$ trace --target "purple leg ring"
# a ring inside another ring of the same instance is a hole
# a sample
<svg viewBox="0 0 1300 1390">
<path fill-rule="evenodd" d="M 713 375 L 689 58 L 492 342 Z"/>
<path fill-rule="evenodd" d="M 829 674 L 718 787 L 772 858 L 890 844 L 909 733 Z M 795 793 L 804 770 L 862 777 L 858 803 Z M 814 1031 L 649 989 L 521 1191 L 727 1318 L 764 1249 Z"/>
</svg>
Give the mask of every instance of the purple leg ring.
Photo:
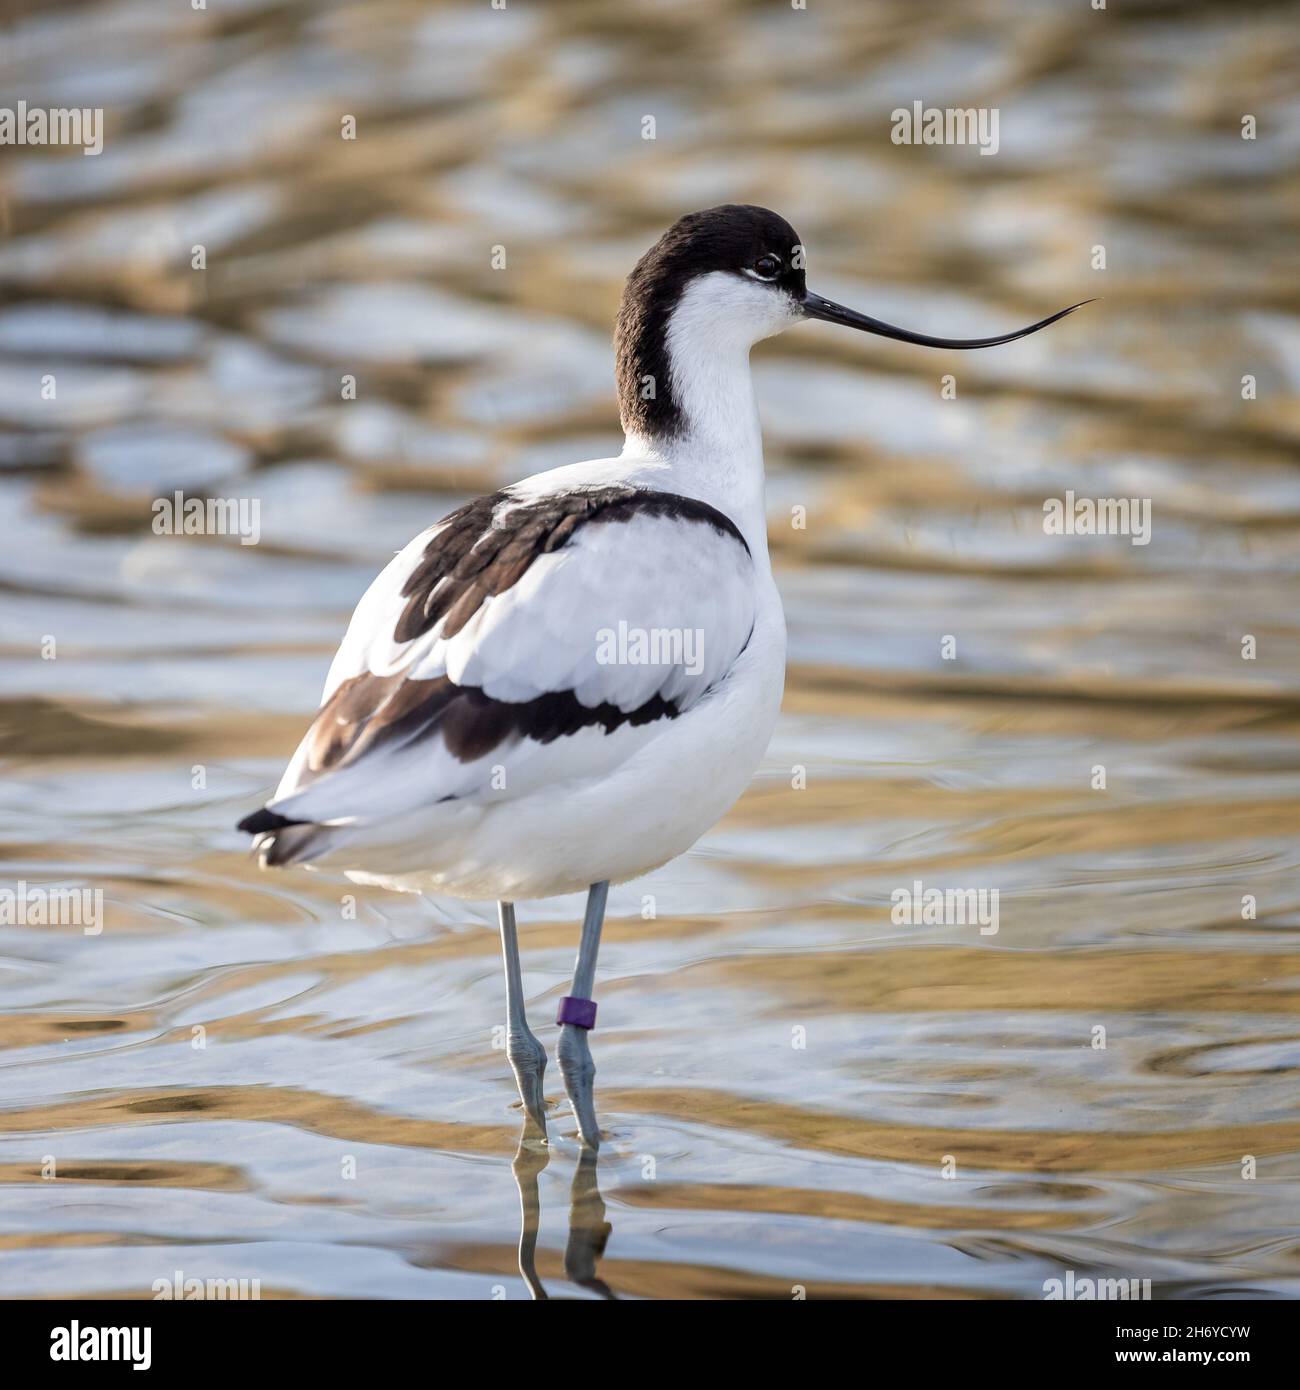
<svg viewBox="0 0 1300 1390">
<path fill-rule="evenodd" d="M 557 1024 L 569 1024 L 589 1030 L 594 1027 L 597 1009 L 597 1005 L 593 1000 L 566 996 L 560 1002 L 557 1015 Z"/>
</svg>

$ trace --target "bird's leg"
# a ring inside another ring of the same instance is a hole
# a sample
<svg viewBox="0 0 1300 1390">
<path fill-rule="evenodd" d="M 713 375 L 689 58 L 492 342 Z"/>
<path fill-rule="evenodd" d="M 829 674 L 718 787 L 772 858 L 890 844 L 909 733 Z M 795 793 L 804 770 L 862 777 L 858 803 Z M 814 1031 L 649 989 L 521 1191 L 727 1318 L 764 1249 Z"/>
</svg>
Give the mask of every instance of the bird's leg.
<svg viewBox="0 0 1300 1390">
<path fill-rule="evenodd" d="M 595 1022 L 596 1007 L 591 998 L 608 891 L 608 881 L 592 884 L 588 898 L 571 994 L 561 1001 L 557 1021 L 561 1026 L 558 1055 L 565 1086 L 577 1117 L 582 1140 L 593 1152 L 599 1148 L 600 1137 L 594 1108 L 593 1087 L 595 1069 L 586 1035 Z"/>
<path fill-rule="evenodd" d="M 514 1073 L 525 1112 L 545 1138 L 546 1130 L 544 1113 L 543 1080 L 546 1062 L 546 1051 L 527 1026 L 514 908 L 513 903 L 502 901 L 499 905 L 499 918 L 506 979 L 507 1013 L 507 1057 Z"/>
</svg>

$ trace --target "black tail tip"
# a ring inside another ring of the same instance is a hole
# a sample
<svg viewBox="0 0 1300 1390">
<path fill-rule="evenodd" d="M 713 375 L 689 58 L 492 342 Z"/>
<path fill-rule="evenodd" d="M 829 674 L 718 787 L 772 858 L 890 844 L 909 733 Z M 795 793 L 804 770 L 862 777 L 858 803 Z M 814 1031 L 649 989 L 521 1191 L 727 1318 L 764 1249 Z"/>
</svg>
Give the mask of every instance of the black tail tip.
<svg viewBox="0 0 1300 1390">
<path fill-rule="evenodd" d="M 241 831 L 252 834 L 260 834 L 279 830 L 303 823 L 283 816 L 264 807 L 240 820 L 236 828 Z"/>
</svg>

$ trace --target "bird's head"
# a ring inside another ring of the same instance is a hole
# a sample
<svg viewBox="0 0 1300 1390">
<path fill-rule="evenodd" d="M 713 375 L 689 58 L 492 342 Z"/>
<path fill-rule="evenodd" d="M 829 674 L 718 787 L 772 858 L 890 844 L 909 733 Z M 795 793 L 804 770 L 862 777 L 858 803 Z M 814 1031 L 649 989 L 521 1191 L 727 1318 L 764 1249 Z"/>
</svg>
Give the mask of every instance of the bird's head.
<svg viewBox="0 0 1300 1390">
<path fill-rule="evenodd" d="M 1032 334 L 1072 312 L 1078 304 L 1012 332 L 981 339 L 948 339 L 899 328 L 824 298 L 807 288 L 803 243 L 791 225 L 777 213 L 754 205 L 727 204 L 682 216 L 638 261 L 626 283 L 615 334 L 620 395 L 626 422 L 646 433 L 662 432 L 666 420 L 655 421 L 654 401 L 663 398 L 671 405 L 671 373 L 683 370 L 681 348 L 689 342 L 697 362 L 708 353 L 725 356 L 810 318 L 922 346 L 953 349 L 993 347 Z"/>
</svg>

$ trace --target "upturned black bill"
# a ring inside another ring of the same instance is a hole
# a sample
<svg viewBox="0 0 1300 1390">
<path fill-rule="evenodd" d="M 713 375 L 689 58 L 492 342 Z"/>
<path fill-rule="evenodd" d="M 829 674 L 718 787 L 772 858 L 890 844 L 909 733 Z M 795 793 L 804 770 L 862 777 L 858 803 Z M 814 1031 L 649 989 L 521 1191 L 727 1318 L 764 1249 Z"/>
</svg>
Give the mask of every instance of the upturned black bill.
<svg viewBox="0 0 1300 1390">
<path fill-rule="evenodd" d="M 953 349 L 974 349 L 991 347 L 1010 342 L 1034 333 L 1056 322 L 1091 300 L 1072 305 L 1038 322 L 1003 335 L 974 339 L 950 339 L 921 334 L 897 327 L 837 304 L 810 291 L 805 293 L 802 305 L 806 317 L 854 328 L 888 338 L 929 347 Z"/>
</svg>

